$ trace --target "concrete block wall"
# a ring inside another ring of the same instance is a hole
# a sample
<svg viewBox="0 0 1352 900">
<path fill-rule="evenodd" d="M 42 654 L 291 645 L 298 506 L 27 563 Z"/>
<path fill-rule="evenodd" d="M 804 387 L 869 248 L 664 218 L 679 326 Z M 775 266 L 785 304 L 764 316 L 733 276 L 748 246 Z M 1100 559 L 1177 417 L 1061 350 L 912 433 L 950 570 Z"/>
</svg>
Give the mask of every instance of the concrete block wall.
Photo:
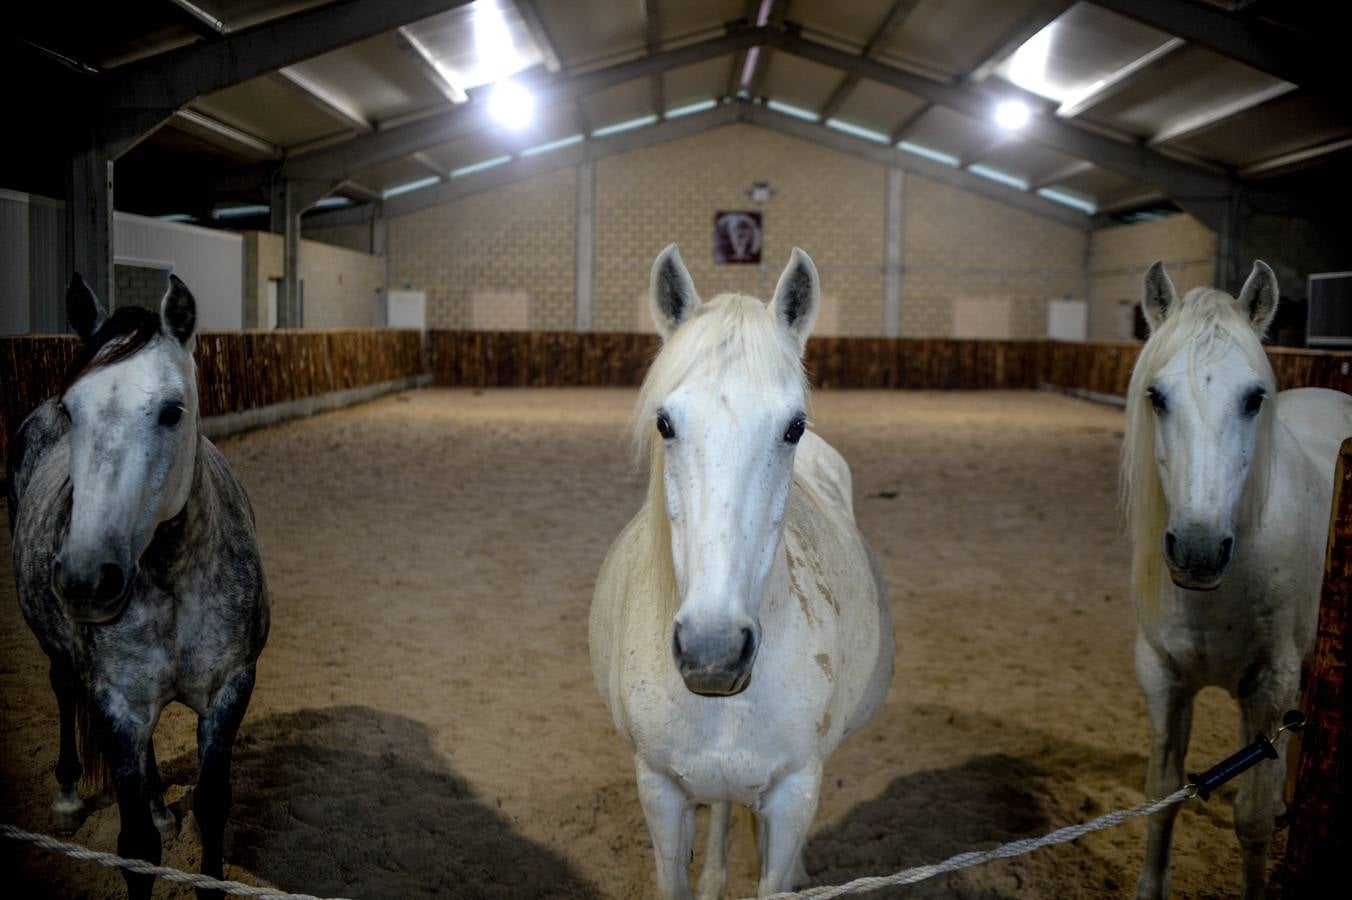
<svg viewBox="0 0 1352 900">
<path fill-rule="evenodd" d="M 1162 260 L 1180 295 L 1195 287 L 1213 285 L 1216 251 L 1216 235 L 1192 216 L 1180 214 L 1161 219 L 1099 229 L 1093 233 L 1090 254 L 1090 288 L 1092 300 L 1089 318 L 1089 338 L 1095 340 L 1126 340 L 1131 336 L 1124 333 L 1133 307 L 1140 300 L 1142 279 L 1145 269 L 1156 260 Z"/>
<path fill-rule="evenodd" d="M 909 173 L 904 184 L 903 274 L 900 330 L 905 337 L 953 337 L 954 303 L 960 301 L 1006 301 L 1009 306 L 1009 338 L 1045 338 L 1048 300 L 1054 299 L 1084 299 L 1086 233 L 1048 219 Z"/>
<path fill-rule="evenodd" d="M 300 251 L 300 278 L 304 285 L 304 328 L 349 328 L 376 326 L 378 304 L 385 279 L 385 260 L 380 257 L 313 240 L 302 240 Z M 263 320 L 269 280 L 284 278 L 284 241 L 281 235 L 265 232 L 245 232 L 245 328 L 265 327 Z"/>
<path fill-rule="evenodd" d="M 563 169 L 389 220 L 390 288 L 427 291 L 427 321 L 430 328 L 464 329 L 474 327 L 475 298 L 478 294 L 482 322 L 500 324 L 496 316 L 483 317 L 482 311 L 493 296 L 514 297 L 520 292 L 527 293 L 527 328 L 535 330 L 574 330 L 576 320 L 574 297 L 575 238 L 575 171 Z"/>
<path fill-rule="evenodd" d="M 651 262 L 667 243 L 676 241 L 698 290 L 706 299 L 725 291 L 738 291 L 769 299 L 793 245 L 804 247 L 818 267 L 830 314 L 823 318 L 823 330 L 841 334 L 879 334 L 881 329 L 885 168 L 845 154 L 750 125 L 731 125 L 699 135 L 603 159 L 596 163 L 596 262 L 592 327 L 599 331 L 639 331 L 639 310 L 644 310 Z M 714 261 L 714 217 L 717 210 L 762 210 L 764 227 L 761 265 L 717 265 Z M 751 202 L 746 194 L 757 181 L 767 181 L 775 194 L 763 207 Z M 642 330 L 652 328 L 645 313 Z"/>
<path fill-rule="evenodd" d="M 114 288 L 117 306 L 134 306 L 158 312 L 168 287 L 168 269 L 119 263 L 114 265 Z"/>
<path fill-rule="evenodd" d="M 733 124 L 679 140 L 597 160 L 595 164 L 595 244 L 592 325 L 594 331 L 651 331 L 646 298 L 651 261 L 668 242 L 676 241 L 703 297 L 736 290 L 768 299 L 793 245 L 807 249 L 820 269 L 825 299 L 818 334 L 877 335 L 883 334 L 886 168 L 854 156 L 748 124 Z M 571 331 L 575 326 L 574 286 L 576 209 L 576 173 L 569 168 L 389 220 L 390 286 L 428 292 L 428 327 L 460 329 L 519 320 L 520 291 L 528 295 L 526 324 L 509 326 Z M 906 172 L 903 185 L 902 335 L 918 337 L 952 336 L 956 301 L 1008 300 L 1009 337 L 1038 338 L 1045 334 L 1047 300 L 1085 297 L 1088 232 Z M 765 227 L 761 266 L 716 265 L 713 260 L 713 219 L 718 210 L 762 210 Z M 746 196 L 753 183 L 767 181 L 775 194 L 760 206 Z M 485 312 L 494 298 L 511 307 L 495 317 Z"/>
</svg>

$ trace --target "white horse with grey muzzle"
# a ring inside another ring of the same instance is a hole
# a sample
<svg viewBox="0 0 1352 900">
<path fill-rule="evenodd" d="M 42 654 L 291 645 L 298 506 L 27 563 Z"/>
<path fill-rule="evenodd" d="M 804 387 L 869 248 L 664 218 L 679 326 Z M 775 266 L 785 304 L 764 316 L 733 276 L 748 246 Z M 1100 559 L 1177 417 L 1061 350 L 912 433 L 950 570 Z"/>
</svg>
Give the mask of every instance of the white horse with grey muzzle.
<svg viewBox="0 0 1352 900">
<path fill-rule="evenodd" d="M 712 805 L 707 863 L 699 885 L 701 896 L 720 897 L 726 886 L 726 843 L 730 803 L 744 804 L 757 815 L 761 895 L 791 889 L 807 880 L 801 854 L 817 805 L 823 763 L 845 736 L 863 726 L 880 706 L 890 685 L 895 648 L 885 583 L 854 521 L 849 470 L 839 454 L 806 428 L 807 386 L 800 359 L 820 303 L 817 271 L 806 254 L 795 248 L 771 304 L 729 293 L 702 304 L 673 243 L 657 258 L 652 273 L 652 312 L 665 343 L 643 383 L 635 419 L 636 445 L 651 463 L 647 501 L 610 549 L 600 574 L 591 613 L 590 641 L 594 675 L 618 729 L 634 748 L 638 790 L 655 849 L 658 889 L 664 897 L 689 897 L 689 867 L 696 805 Z"/>
<path fill-rule="evenodd" d="M 1277 308 L 1278 286 L 1271 269 L 1257 261 L 1237 300 L 1219 290 L 1196 288 L 1180 300 L 1160 262 L 1146 273 L 1142 306 L 1152 331 L 1135 367 L 1128 391 L 1122 481 L 1133 545 L 1132 585 L 1138 612 L 1136 667 L 1151 719 L 1151 750 L 1146 792 L 1160 798 L 1182 786 L 1194 696 L 1204 686 L 1221 686 L 1239 701 L 1242 717 L 1240 744 L 1247 744 L 1258 730 L 1274 736 L 1284 712 L 1298 702 L 1302 664 L 1313 644 L 1336 457 L 1342 438 L 1352 434 L 1352 396 L 1322 388 L 1278 392 L 1261 339 Z M 1267 844 L 1282 805 L 1286 739 L 1276 741 L 1282 759 L 1242 775 L 1234 807 L 1235 826 L 1244 857 L 1244 897 L 1263 897 Z M 1137 897 L 1154 898 L 1168 895 L 1170 841 L 1177 805 L 1152 818 Z"/>
</svg>

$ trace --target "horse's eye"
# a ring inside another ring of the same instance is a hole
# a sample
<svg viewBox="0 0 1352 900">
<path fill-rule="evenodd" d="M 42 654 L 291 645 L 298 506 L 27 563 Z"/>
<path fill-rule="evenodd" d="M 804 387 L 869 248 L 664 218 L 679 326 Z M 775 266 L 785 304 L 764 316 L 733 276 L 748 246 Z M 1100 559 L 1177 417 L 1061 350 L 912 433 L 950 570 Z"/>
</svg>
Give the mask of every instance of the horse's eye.
<svg viewBox="0 0 1352 900">
<path fill-rule="evenodd" d="M 1247 394 L 1244 400 L 1243 409 L 1244 414 L 1251 417 L 1256 415 L 1260 410 L 1266 395 L 1265 391 L 1261 389 L 1254 389 Z"/>
<path fill-rule="evenodd" d="M 1168 410 L 1165 396 L 1153 387 L 1147 389 L 1147 394 L 1154 409 L 1158 413 L 1164 413 Z"/>
<path fill-rule="evenodd" d="M 158 419 L 158 424 L 165 427 L 172 427 L 177 425 L 181 420 L 184 410 L 182 406 L 175 403 L 171 403 L 164 406 L 161 410 Z"/>
<path fill-rule="evenodd" d="M 674 438 L 675 434 L 674 430 L 669 420 L 665 414 L 659 413 L 656 422 L 657 428 L 662 437 L 667 440 Z"/>
<path fill-rule="evenodd" d="M 797 444 L 803 435 L 805 430 L 806 422 L 801 416 L 794 419 L 784 434 L 784 440 L 790 444 Z"/>
</svg>

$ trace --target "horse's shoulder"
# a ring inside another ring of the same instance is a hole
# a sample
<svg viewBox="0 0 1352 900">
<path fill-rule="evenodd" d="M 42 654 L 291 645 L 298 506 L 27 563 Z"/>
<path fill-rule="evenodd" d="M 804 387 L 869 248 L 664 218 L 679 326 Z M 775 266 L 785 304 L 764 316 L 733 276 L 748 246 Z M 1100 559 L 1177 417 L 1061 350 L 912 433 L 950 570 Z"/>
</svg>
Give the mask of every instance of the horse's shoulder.
<svg viewBox="0 0 1352 900">
<path fill-rule="evenodd" d="M 854 516 L 852 497 L 852 477 L 848 464 L 836 449 L 814 432 L 806 432 L 801 440 L 795 457 L 794 474 L 796 479 L 803 483 L 823 501 L 838 506 L 852 521 Z"/>
<path fill-rule="evenodd" d="M 236 510 L 245 517 L 253 526 L 255 518 L 250 498 L 242 482 L 235 473 L 220 450 L 206 436 L 200 436 L 197 464 L 212 489 L 217 495 L 232 511 Z"/>
</svg>

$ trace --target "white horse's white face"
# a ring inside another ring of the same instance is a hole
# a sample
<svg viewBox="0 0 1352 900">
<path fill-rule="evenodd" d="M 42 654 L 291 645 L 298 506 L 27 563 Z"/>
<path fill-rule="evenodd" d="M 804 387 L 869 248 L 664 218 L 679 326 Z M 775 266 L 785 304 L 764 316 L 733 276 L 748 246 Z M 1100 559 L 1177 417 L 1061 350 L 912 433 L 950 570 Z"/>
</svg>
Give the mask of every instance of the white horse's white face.
<svg viewBox="0 0 1352 900">
<path fill-rule="evenodd" d="M 673 623 L 672 653 L 688 689 L 703 695 L 731 695 L 743 691 L 749 682 L 760 642 L 759 610 L 764 587 L 781 546 L 797 444 L 806 426 L 806 391 L 793 352 L 800 356 L 820 305 L 816 269 L 805 253 L 795 248 L 768 309 L 746 298 L 729 298 L 722 303 L 755 303 L 746 314 L 765 317 L 781 361 L 787 347 L 792 366 L 768 377 L 745 364 L 721 365 L 716 342 L 705 342 L 709 358 L 695 364 L 687 378 L 661 398 L 653 426 L 662 439 L 664 490 L 679 607 Z M 653 313 L 664 339 L 670 340 L 680 325 L 700 311 L 701 302 L 673 244 L 656 261 L 653 272 Z"/>
<path fill-rule="evenodd" d="M 192 354 L 196 304 L 184 284 L 173 277 L 159 316 L 130 308 L 108 320 L 92 293 L 77 276 L 67 295 L 70 320 L 86 341 L 105 341 L 104 324 L 116 334 L 62 395 L 62 406 L 70 421 L 70 472 L 72 503 L 69 529 L 54 563 L 52 585 L 73 622 L 96 623 L 114 620 L 124 610 L 140 561 L 157 527 L 183 510 L 191 487 L 197 443 L 197 388 Z M 120 358 L 119 348 L 131 351 Z"/>
<path fill-rule="evenodd" d="M 1254 459 L 1260 421 L 1268 395 L 1268 386 L 1233 340 L 1219 349 L 1196 355 L 1190 343 L 1179 348 L 1150 383 L 1147 391 L 1155 416 L 1155 462 L 1169 513 L 1161 550 L 1174 582 L 1185 589 L 1212 590 L 1219 586 L 1237 550 L 1234 543 L 1235 525 Z M 1260 336 L 1275 313 L 1279 292 L 1275 276 L 1265 264 L 1257 262 L 1237 301 Z M 1147 273 L 1143 305 L 1152 330 L 1159 328 L 1180 302 L 1162 266 L 1158 264 Z"/>
</svg>

